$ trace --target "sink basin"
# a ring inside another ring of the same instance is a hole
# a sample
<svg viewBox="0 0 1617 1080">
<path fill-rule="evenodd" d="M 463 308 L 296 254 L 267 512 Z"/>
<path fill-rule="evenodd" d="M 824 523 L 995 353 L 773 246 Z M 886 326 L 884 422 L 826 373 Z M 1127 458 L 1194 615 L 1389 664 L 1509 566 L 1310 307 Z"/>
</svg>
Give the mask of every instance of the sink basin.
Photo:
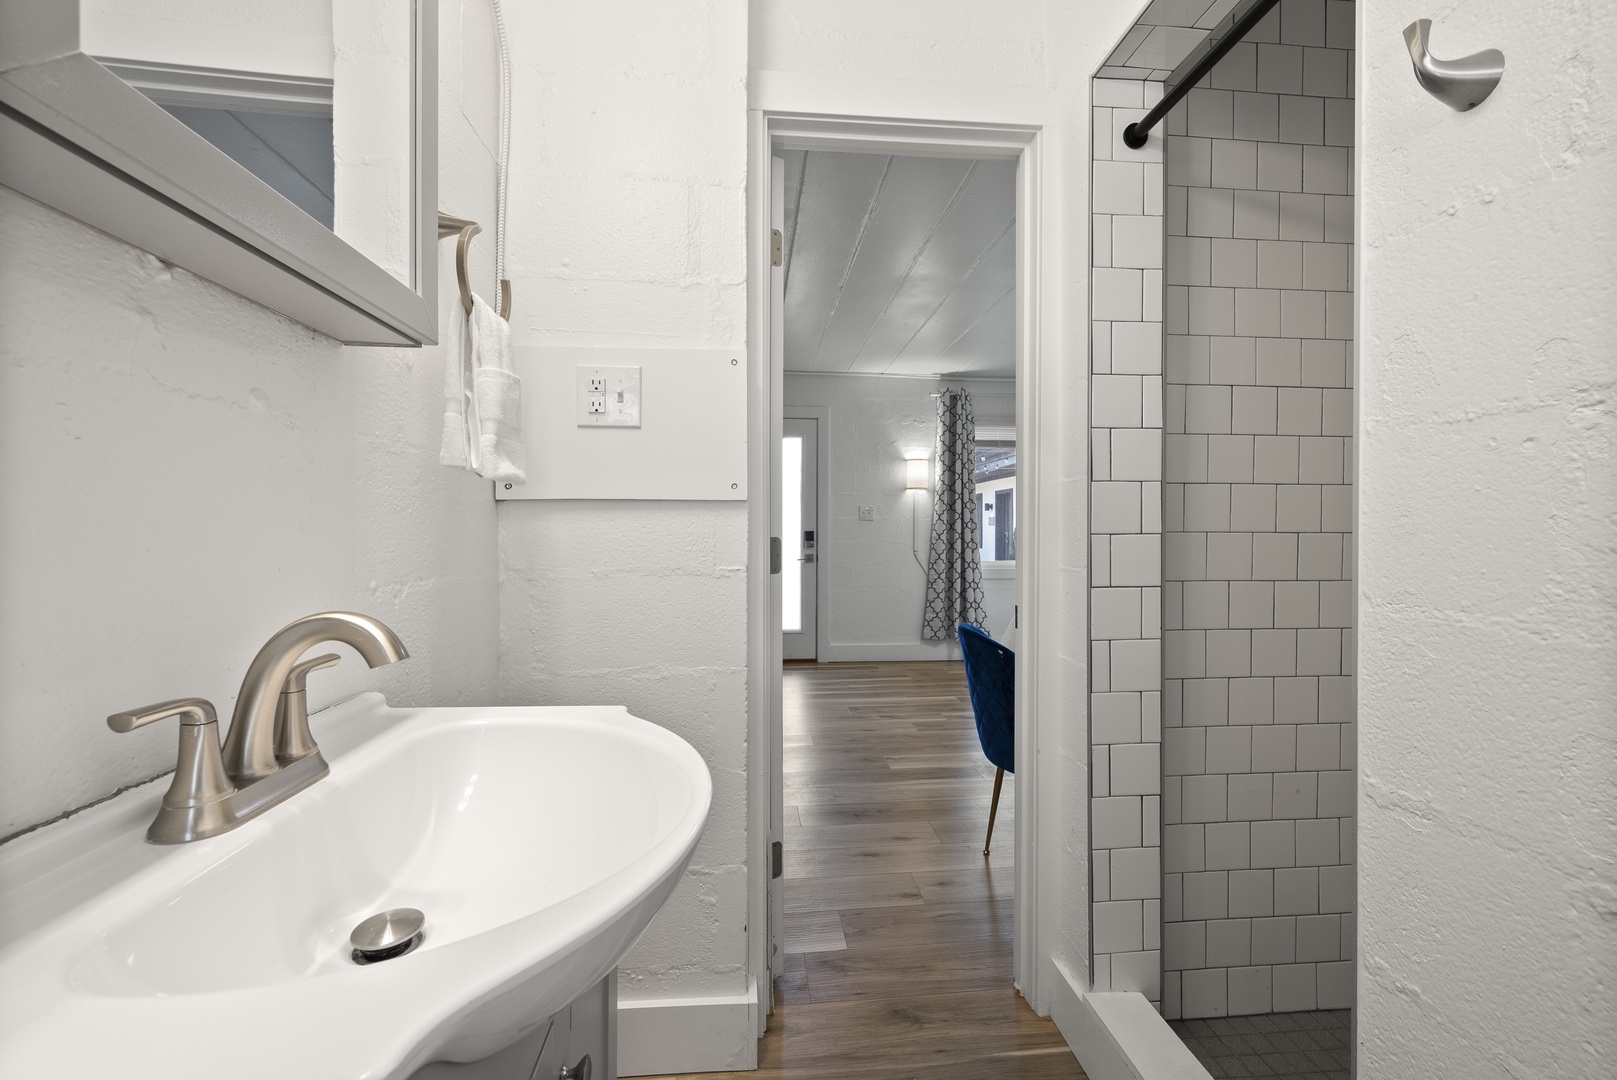
<svg viewBox="0 0 1617 1080">
<path fill-rule="evenodd" d="M 316 716 L 314 729 L 333 771 L 327 779 L 231 833 L 177 847 L 150 846 L 142 837 L 167 781 L 150 784 L 0 849 L 0 1076 L 216 1076 L 223 1060 L 234 1076 L 272 1078 L 403 1078 L 428 1061 L 476 1061 L 518 1040 L 613 969 L 676 885 L 701 833 L 711 796 L 711 779 L 699 755 L 677 736 L 614 707 L 395 709 L 368 693 Z M 425 941 L 409 954 L 364 967 L 353 962 L 347 936 L 375 911 L 415 907 L 426 914 Z"/>
</svg>

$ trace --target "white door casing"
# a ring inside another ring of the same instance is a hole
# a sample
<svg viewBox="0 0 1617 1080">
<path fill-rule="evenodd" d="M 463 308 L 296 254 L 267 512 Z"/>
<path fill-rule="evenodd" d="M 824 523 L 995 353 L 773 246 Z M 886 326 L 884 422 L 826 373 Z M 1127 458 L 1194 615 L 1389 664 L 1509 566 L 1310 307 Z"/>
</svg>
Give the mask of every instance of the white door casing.
<svg viewBox="0 0 1617 1080">
<path fill-rule="evenodd" d="M 1021 454 L 1017 599 L 1021 614 L 1017 687 L 1017 759 L 1030 764 L 1016 773 L 1015 982 L 1037 1012 L 1048 1014 L 1058 982 L 1056 953 L 1087 950 L 1085 929 L 1058 926 L 1063 891 L 1071 886 L 1062 848 L 1065 765 L 1061 629 L 1071 620 L 1061 601 L 1061 396 L 1057 251 L 1042 242 L 1042 232 L 1058 227 L 1047 200 L 1054 198 L 1060 157 L 1050 119 L 1055 115 L 1048 94 L 1032 88 L 991 88 L 755 71 L 750 85 L 749 280 L 753 282 L 749 338 L 752 343 L 751 458 L 755 485 L 749 513 L 756 541 L 751 546 L 749 697 L 757 704 L 748 725 L 756 771 L 749 777 L 751 820 L 760 833 L 781 820 L 780 726 L 781 705 L 780 594 L 768 572 L 770 536 L 779 536 L 778 484 L 783 417 L 779 297 L 769 289 L 771 210 L 783 200 L 773 154 L 782 147 L 1017 159 L 1017 422 Z M 769 888 L 767 861 L 750 875 L 753 917 L 761 928 L 778 890 Z M 764 972 L 767 937 L 754 934 L 754 971 Z M 770 1007 L 767 985 L 759 986 L 761 1012 Z"/>
</svg>

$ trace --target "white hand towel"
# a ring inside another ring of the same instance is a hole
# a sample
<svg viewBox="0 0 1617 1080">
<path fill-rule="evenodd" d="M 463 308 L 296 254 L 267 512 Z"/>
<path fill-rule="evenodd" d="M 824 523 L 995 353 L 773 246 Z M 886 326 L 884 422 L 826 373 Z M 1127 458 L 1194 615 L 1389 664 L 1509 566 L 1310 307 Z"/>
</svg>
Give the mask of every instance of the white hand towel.
<svg viewBox="0 0 1617 1080">
<path fill-rule="evenodd" d="M 468 468 L 486 479 L 521 483 L 526 481 L 525 450 L 521 437 L 521 381 L 512 368 L 509 325 L 485 302 L 474 294 L 473 311 L 464 329 L 456 318 L 446 370 L 446 410 L 440 460 L 442 464 Z"/>
<path fill-rule="evenodd" d="M 472 467 L 469 458 L 468 419 L 474 411 L 475 403 L 469 391 L 472 384 L 469 350 L 469 329 L 458 305 L 449 316 L 445 342 L 446 374 L 444 388 L 446 401 L 440 452 L 441 465 L 468 469 Z"/>
</svg>

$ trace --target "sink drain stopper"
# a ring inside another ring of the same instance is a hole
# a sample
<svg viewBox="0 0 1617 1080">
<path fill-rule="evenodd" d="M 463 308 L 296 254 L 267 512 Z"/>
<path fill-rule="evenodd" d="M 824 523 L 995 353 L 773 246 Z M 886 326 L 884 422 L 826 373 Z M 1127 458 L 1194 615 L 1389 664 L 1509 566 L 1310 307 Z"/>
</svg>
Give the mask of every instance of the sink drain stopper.
<svg viewBox="0 0 1617 1080">
<path fill-rule="evenodd" d="M 370 916 L 355 927 L 350 936 L 350 942 L 353 948 L 352 959 L 356 964 L 367 965 L 401 956 L 413 950 L 423 940 L 424 914 L 419 910 L 407 907 L 387 910 Z"/>
</svg>

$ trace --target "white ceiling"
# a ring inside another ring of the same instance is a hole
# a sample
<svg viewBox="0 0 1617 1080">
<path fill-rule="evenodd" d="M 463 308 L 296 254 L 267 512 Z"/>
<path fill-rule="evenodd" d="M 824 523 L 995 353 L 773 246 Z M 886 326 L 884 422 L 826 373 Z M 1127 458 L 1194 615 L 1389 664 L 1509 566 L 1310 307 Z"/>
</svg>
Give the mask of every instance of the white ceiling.
<svg viewBox="0 0 1617 1080">
<path fill-rule="evenodd" d="M 997 377 L 1014 376 L 1014 260 L 1015 162 L 796 150 L 781 152 L 786 162 L 784 364 L 787 371 Z"/>
</svg>

